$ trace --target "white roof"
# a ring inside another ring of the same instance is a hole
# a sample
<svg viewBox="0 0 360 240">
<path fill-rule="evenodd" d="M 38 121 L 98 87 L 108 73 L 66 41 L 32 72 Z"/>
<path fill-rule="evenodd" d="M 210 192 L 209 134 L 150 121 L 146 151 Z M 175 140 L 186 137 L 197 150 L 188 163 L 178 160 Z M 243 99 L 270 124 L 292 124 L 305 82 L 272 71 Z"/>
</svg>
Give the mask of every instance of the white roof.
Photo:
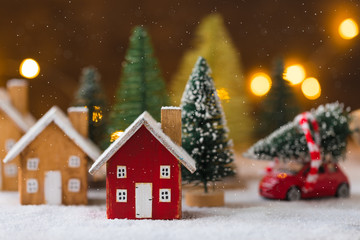
<svg viewBox="0 0 360 240">
<path fill-rule="evenodd" d="M 196 164 L 192 157 L 181 147 L 174 143 L 161 129 L 158 123 L 152 118 L 150 114 L 145 111 L 145 112 L 138 117 L 125 131 L 120 137 L 109 146 L 90 168 L 89 173 L 93 174 L 113 156 L 133 135 L 140 127 L 144 125 L 155 138 L 172 154 L 192 173 L 196 170 Z"/>
<path fill-rule="evenodd" d="M 9 95 L 5 89 L 6 88 L 1 87 L 0 90 L 0 100 L 3 101 L 10 102 L 10 98 Z"/>
<path fill-rule="evenodd" d="M 69 107 L 67 110 L 68 113 L 74 112 L 87 113 L 88 113 L 88 108 L 83 106 L 77 106 L 75 107 Z"/>
<path fill-rule="evenodd" d="M 160 109 L 171 110 L 181 110 L 181 108 L 176 106 L 164 106 Z"/>
<path fill-rule="evenodd" d="M 0 100 L 0 108 L 9 118 L 13 120 L 16 125 L 24 132 L 28 131 L 31 126 L 36 122 L 31 114 L 27 114 L 25 117 L 9 102 L 5 100 Z"/>
<path fill-rule="evenodd" d="M 5 163 L 9 162 L 22 152 L 50 123 L 54 122 L 64 133 L 94 161 L 100 156 L 100 151 L 98 147 L 92 142 L 88 139 L 83 137 L 72 125 L 70 121 L 64 113 L 57 106 L 53 106 L 41 119 L 39 119 L 33 127 L 31 127 L 27 133 L 13 146 L 6 156 L 3 161 Z"/>
<path fill-rule="evenodd" d="M 9 95 L 5 89 L 4 88 L 0 88 L 0 108 L 6 115 L 12 119 L 17 126 L 24 132 L 26 132 L 31 126 L 35 124 L 35 118 L 29 113 L 25 116 L 22 115 L 11 103 Z M 11 80 L 7 82 L 9 83 Z"/>
<path fill-rule="evenodd" d="M 27 81 L 24 79 L 11 79 L 9 80 L 8 80 L 6 85 L 8 86 L 6 87 L 21 86 L 28 86 L 28 81 Z"/>
</svg>

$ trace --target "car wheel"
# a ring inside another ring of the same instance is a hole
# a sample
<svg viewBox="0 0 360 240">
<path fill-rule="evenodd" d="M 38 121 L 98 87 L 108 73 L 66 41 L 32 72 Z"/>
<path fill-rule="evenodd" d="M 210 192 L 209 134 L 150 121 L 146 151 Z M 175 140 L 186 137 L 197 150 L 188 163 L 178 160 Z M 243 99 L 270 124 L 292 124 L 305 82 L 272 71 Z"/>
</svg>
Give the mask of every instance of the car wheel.
<svg viewBox="0 0 360 240">
<path fill-rule="evenodd" d="M 341 183 L 337 189 L 336 193 L 336 197 L 341 198 L 345 198 L 349 197 L 350 193 L 348 184 L 344 183 L 342 183 L 342 185 Z"/>
<path fill-rule="evenodd" d="M 287 193 L 286 198 L 289 201 L 297 201 L 301 199 L 301 193 L 299 189 L 300 188 L 298 188 L 294 186 L 290 188 Z"/>
</svg>

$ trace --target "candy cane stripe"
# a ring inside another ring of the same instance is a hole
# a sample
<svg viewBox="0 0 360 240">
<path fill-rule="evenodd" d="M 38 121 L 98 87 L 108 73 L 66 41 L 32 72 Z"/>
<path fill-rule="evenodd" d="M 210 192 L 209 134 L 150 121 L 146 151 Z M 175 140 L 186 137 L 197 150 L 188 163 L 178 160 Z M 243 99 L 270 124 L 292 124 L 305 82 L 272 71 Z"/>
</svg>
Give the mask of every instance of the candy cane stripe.
<svg viewBox="0 0 360 240">
<path fill-rule="evenodd" d="M 294 121 L 299 122 L 301 128 L 305 136 L 311 159 L 310 164 L 310 170 L 307 176 L 303 189 L 304 192 L 307 192 L 313 189 L 317 181 L 318 177 L 318 170 L 321 164 L 320 145 L 321 141 L 319 129 L 319 125 L 313 115 L 309 112 L 304 112 L 296 117 Z M 272 172 L 274 166 L 278 161 L 277 157 L 271 165 L 266 168 L 269 173 Z M 309 122 L 311 123 L 314 134 L 311 134 Z"/>
<path fill-rule="evenodd" d="M 305 112 L 297 116 L 295 120 L 299 122 L 301 128 L 304 133 L 307 144 L 309 151 L 311 160 L 310 165 L 311 167 L 305 182 L 303 192 L 307 192 L 313 189 L 318 177 L 318 170 L 321 163 L 320 146 L 319 148 L 321 137 L 320 139 L 319 126 L 316 120 L 313 115 L 309 112 Z M 309 120 L 315 132 L 314 135 L 311 134 L 310 129 Z"/>
<path fill-rule="evenodd" d="M 317 175 L 311 175 L 307 178 L 307 182 L 312 183 L 316 183 L 317 177 Z"/>
</svg>

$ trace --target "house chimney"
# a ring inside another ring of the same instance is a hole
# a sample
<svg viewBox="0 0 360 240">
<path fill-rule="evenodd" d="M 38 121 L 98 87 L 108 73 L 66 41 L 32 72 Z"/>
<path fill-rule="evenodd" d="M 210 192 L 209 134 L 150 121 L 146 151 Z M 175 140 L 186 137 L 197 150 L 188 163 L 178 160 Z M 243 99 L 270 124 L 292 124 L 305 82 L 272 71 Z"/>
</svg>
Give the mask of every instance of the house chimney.
<svg viewBox="0 0 360 240">
<path fill-rule="evenodd" d="M 161 126 L 164 133 L 171 138 L 172 141 L 178 145 L 181 146 L 181 134 L 182 130 L 181 113 L 181 109 L 178 107 L 162 107 L 161 110 Z"/>
<path fill-rule="evenodd" d="M 67 109 L 68 115 L 68 116 L 73 126 L 83 137 L 87 138 L 88 136 L 88 108 L 84 107 L 71 107 Z"/>
<path fill-rule="evenodd" d="M 28 112 L 28 82 L 24 79 L 12 79 L 7 82 L 7 90 L 10 97 L 10 100 L 12 104 L 22 115 L 26 115 Z"/>
</svg>

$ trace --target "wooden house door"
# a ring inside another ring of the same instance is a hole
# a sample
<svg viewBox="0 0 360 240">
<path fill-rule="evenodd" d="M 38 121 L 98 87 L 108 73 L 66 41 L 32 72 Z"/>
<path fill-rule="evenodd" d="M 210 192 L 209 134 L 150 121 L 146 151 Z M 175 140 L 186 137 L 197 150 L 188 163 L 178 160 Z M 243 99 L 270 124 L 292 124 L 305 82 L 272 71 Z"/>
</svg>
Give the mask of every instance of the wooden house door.
<svg viewBox="0 0 360 240">
<path fill-rule="evenodd" d="M 44 195 L 45 193 L 45 203 L 51 205 L 61 205 L 62 201 L 62 189 L 61 176 L 61 172 L 59 171 L 47 171 L 49 172 L 45 172 Z"/>
<path fill-rule="evenodd" d="M 135 204 L 136 218 L 152 218 L 152 183 L 136 183 L 135 200 Z"/>
</svg>

